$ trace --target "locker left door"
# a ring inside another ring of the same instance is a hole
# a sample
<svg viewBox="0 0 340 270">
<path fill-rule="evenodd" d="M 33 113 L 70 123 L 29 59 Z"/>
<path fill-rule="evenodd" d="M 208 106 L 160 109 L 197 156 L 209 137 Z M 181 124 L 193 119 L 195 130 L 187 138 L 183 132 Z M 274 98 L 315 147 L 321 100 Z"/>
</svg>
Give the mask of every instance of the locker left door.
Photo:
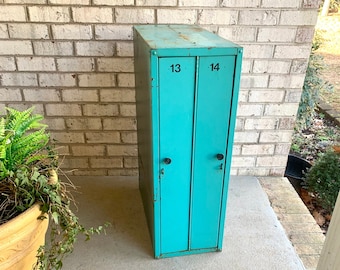
<svg viewBox="0 0 340 270">
<path fill-rule="evenodd" d="M 195 81 L 195 69 L 196 57 L 164 57 L 166 58 L 159 58 L 159 145 L 160 152 L 159 154 L 160 182 L 160 250 L 161 254 L 185 251 L 189 249 L 189 223 L 191 171 L 194 103 Z"/>
</svg>

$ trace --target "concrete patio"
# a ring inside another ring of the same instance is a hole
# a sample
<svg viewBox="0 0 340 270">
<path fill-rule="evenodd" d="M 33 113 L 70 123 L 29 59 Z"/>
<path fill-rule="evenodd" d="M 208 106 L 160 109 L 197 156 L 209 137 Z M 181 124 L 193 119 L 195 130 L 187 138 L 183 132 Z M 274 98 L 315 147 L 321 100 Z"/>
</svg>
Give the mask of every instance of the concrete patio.
<svg viewBox="0 0 340 270">
<path fill-rule="evenodd" d="M 112 227 L 108 228 L 106 235 L 95 236 L 87 243 L 80 238 L 76 245 L 74 253 L 64 260 L 64 269 L 69 270 L 118 269 L 133 269 L 144 270 L 160 269 L 187 270 L 191 269 L 218 270 L 222 269 L 243 270 L 251 269 L 264 270 L 294 270 L 305 269 L 300 259 L 286 234 L 269 202 L 268 198 L 256 177 L 239 176 L 231 178 L 229 192 L 223 251 L 219 252 L 157 260 L 153 259 L 151 242 L 138 189 L 138 180 L 134 177 L 75 177 L 71 179 L 81 192 L 75 196 L 79 203 L 79 215 L 82 222 L 89 226 L 95 226 L 108 221 L 112 223 Z"/>
</svg>

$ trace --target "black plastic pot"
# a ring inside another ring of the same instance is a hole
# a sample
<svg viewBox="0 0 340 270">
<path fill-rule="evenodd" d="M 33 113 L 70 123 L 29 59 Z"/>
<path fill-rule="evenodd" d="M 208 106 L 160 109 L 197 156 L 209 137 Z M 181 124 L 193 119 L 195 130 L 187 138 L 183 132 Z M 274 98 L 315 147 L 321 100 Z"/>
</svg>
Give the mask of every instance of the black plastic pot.
<svg viewBox="0 0 340 270">
<path fill-rule="evenodd" d="M 311 166 L 312 166 L 311 163 L 304 159 L 295 155 L 289 154 L 288 159 L 284 176 L 288 178 L 295 189 L 299 194 L 301 189 L 301 184 L 303 180 L 304 175 Z"/>
</svg>

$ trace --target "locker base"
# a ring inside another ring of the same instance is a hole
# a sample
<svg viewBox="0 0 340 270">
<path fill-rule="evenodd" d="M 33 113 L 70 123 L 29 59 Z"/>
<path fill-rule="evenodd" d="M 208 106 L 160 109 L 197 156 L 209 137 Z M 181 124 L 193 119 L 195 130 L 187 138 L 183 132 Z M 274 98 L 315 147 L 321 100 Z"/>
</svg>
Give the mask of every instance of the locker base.
<svg viewBox="0 0 340 270">
<path fill-rule="evenodd" d="M 208 248 L 204 249 L 200 249 L 185 251 L 181 251 L 169 253 L 162 254 L 158 256 L 156 255 L 154 256 L 156 260 L 157 259 L 167 258 L 174 257 L 183 256 L 199 254 L 211 252 L 221 252 L 222 250 L 223 249 L 215 248 Z"/>
</svg>

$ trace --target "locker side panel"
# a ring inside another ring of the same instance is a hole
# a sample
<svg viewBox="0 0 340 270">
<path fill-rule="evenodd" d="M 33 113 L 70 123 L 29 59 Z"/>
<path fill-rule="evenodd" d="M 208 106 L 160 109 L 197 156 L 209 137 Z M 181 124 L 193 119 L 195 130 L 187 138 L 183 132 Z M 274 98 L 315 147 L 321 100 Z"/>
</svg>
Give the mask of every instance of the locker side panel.
<svg viewBox="0 0 340 270">
<path fill-rule="evenodd" d="M 192 211 L 191 220 L 192 224 L 191 235 L 191 249 L 217 248 L 218 244 L 219 230 L 221 215 L 222 201 L 226 156 L 231 154 L 226 152 L 227 146 L 227 142 L 226 138 L 228 133 L 232 95 L 234 71 L 235 60 L 235 56 L 199 57 L 198 73 L 197 100 L 195 122 L 194 169 L 192 203 Z"/>
<path fill-rule="evenodd" d="M 160 217 L 161 222 L 160 238 L 161 254 L 184 251 L 188 250 L 189 228 L 190 189 L 191 169 L 192 145 L 193 112 L 194 104 L 195 70 L 196 59 L 193 57 L 169 57 L 169 58 L 159 58 L 159 70 L 160 86 L 159 84 L 160 134 L 160 180 L 161 192 Z"/>
<path fill-rule="evenodd" d="M 150 49 L 141 37 L 137 31 L 134 31 L 134 46 L 135 68 L 136 101 L 137 118 L 138 140 L 139 179 L 139 186 L 149 229 L 155 251 L 157 249 L 156 244 L 155 237 L 157 229 L 155 224 L 154 213 L 154 195 L 155 191 L 154 178 L 154 145 L 158 143 L 155 139 L 153 134 L 155 129 L 158 130 L 158 128 L 153 126 L 155 112 L 152 103 L 157 102 L 157 98 L 153 97 L 154 92 L 152 82 L 155 80 L 152 80 L 152 59 L 150 55 Z M 157 64 L 155 68 L 157 69 Z"/>
</svg>

